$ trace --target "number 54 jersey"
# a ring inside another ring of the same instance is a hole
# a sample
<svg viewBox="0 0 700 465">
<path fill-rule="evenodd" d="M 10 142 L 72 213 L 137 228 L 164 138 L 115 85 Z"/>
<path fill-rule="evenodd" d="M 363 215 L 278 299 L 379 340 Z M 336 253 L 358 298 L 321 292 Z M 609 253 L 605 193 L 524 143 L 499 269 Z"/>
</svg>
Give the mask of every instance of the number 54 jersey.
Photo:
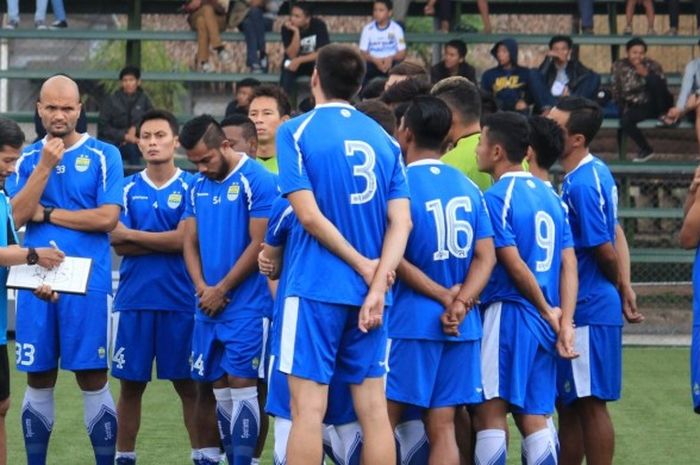
<svg viewBox="0 0 700 465">
<path fill-rule="evenodd" d="M 348 242 L 362 255 L 371 259 L 379 258 L 387 225 L 388 202 L 393 199 L 408 198 L 408 189 L 398 144 L 373 120 L 347 104 L 331 103 L 318 106 L 312 111 L 286 122 L 277 131 L 277 152 L 280 170 L 279 182 L 283 196 L 301 190 L 311 190 L 323 215 L 332 222 Z M 287 296 L 298 296 L 322 302 L 358 306 L 362 305 L 367 292 L 367 287 L 362 277 L 347 264 L 324 247 L 306 232 L 302 237 L 297 252 L 304 262 L 304 266 L 296 267 L 287 284 Z"/>
<path fill-rule="evenodd" d="M 513 246 L 517 248 L 519 254 L 535 277 L 549 305 L 559 307 L 560 301 L 559 287 L 560 283 L 561 257 L 563 249 L 573 247 L 573 241 L 565 207 L 561 200 L 552 189 L 543 182 L 526 172 L 511 172 L 503 175 L 484 195 L 494 231 L 494 241 L 496 249 Z M 526 324 L 541 342 L 554 342 L 555 336 L 551 328 L 539 314 L 535 306 L 521 294 L 500 261 L 495 267 L 489 282 L 482 296 L 482 302 L 487 305 L 496 302 L 514 302 L 522 304 L 527 310 Z"/>
</svg>

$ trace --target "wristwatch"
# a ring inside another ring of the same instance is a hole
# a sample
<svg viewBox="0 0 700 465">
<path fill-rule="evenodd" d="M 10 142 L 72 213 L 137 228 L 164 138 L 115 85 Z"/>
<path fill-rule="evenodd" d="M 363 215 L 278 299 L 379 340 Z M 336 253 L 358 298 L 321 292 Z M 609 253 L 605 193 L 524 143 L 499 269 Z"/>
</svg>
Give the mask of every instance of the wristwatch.
<svg viewBox="0 0 700 465">
<path fill-rule="evenodd" d="M 54 207 L 46 207 L 45 206 L 43 214 L 44 213 L 43 219 L 44 223 L 50 223 L 50 219 L 51 215 L 54 210 Z"/>
<path fill-rule="evenodd" d="M 28 248 L 28 253 L 26 257 L 26 261 L 28 265 L 33 265 L 37 264 L 39 260 L 39 256 L 35 248 L 31 247 Z"/>
</svg>

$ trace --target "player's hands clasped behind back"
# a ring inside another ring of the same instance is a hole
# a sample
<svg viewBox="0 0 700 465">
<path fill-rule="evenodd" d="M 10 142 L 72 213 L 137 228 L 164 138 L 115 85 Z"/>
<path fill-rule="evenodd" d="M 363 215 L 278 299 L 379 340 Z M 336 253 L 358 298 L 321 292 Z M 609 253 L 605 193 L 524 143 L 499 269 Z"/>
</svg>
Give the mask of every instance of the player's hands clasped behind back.
<svg viewBox="0 0 700 465">
<path fill-rule="evenodd" d="M 573 359 L 579 357 L 579 353 L 576 352 L 574 348 L 574 340 L 575 334 L 573 324 L 569 322 L 562 322 L 557 337 L 556 348 L 559 356 L 565 359 Z"/>
</svg>

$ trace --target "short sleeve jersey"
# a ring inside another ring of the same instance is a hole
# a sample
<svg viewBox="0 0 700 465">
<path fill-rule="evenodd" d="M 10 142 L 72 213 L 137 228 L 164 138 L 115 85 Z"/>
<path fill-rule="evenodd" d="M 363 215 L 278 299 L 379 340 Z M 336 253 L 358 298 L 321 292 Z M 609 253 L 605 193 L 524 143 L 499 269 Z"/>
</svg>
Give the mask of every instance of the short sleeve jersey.
<svg viewBox="0 0 700 465">
<path fill-rule="evenodd" d="M 327 27 L 324 21 L 315 17 L 311 17 L 309 25 L 306 29 L 300 30 L 300 45 L 299 56 L 307 55 L 316 51 L 320 48 L 330 43 Z M 288 28 L 282 27 L 281 32 L 281 36 L 284 48 L 288 47 L 291 42 L 293 35 L 292 31 Z M 285 58 L 288 58 L 286 54 L 285 52 Z"/>
<path fill-rule="evenodd" d="M 383 58 L 392 56 L 401 51 L 406 49 L 403 29 L 399 24 L 392 20 L 389 23 L 386 27 L 382 28 L 374 21 L 364 26 L 361 34 L 359 46 L 360 50 L 376 58 Z"/>
<path fill-rule="evenodd" d="M 504 175 L 484 195 L 494 230 L 495 248 L 516 247 L 521 258 L 532 272 L 540 287 L 547 302 L 552 306 L 558 306 L 560 302 L 560 276 L 562 251 L 573 246 L 565 210 L 561 201 L 548 185 L 526 172 L 511 172 Z M 535 306 L 520 293 L 503 264 L 497 263 L 481 299 L 485 305 L 501 301 L 518 303 L 526 309 L 524 322 L 545 348 L 551 348 L 556 336 L 549 325 L 539 314 Z"/>
<path fill-rule="evenodd" d="M 476 160 L 476 149 L 481 135 L 477 133 L 460 138 L 453 149 L 444 154 L 441 160 L 445 163 L 458 169 L 473 182 L 484 192 L 493 184 L 493 180 L 489 174 L 479 171 Z"/>
<path fill-rule="evenodd" d="M 620 297 L 614 284 L 607 279 L 595 260 L 594 248 L 608 242 L 615 244 L 615 231 L 617 223 L 617 211 L 618 191 L 612 174 L 603 161 L 589 154 L 581 162 L 577 167 L 566 175 L 562 187 L 562 198 L 569 208 L 569 215 L 578 263 L 579 286 L 576 310 L 574 320 L 577 325 L 593 324 L 622 326 L 623 322 Z"/>
<path fill-rule="evenodd" d="M 154 252 L 143 255 L 128 255 L 123 258 L 120 269 L 120 280 L 113 306 L 116 311 L 131 310 L 174 311 L 195 312 L 194 290 L 181 253 L 170 253 Z M 177 168 L 175 175 L 163 185 L 158 188 L 149 178 L 145 170 L 125 178 L 124 195 L 124 207 L 120 220 L 127 228 L 156 233 L 166 232 L 175 230 L 183 219 L 188 196 L 188 188 L 192 183 L 193 175 Z"/>
<path fill-rule="evenodd" d="M 0 248 L 19 243 L 15 230 L 10 201 L 4 191 L 0 191 Z M 7 279 L 8 271 L 8 267 L 0 267 L 0 296 L 0 345 L 7 344 L 7 290 L 5 283 Z"/>
<path fill-rule="evenodd" d="M 283 196 L 301 190 L 311 190 L 323 215 L 333 223 L 347 241 L 362 255 L 371 259 L 379 258 L 387 225 L 388 201 L 400 198 L 408 198 L 409 194 L 398 144 L 373 120 L 347 104 L 335 103 L 317 106 L 313 111 L 286 122 L 277 130 L 277 150 L 280 168 L 280 186 Z M 298 296 L 323 302 L 358 306 L 362 304 L 367 292 L 367 286 L 362 278 L 345 262 L 325 248 L 312 236 L 305 232 L 301 240 L 298 253 L 304 257 L 305 266 L 298 269 L 289 279 L 287 293 L 292 296 Z M 334 276 L 333 282 L 343 285 L 329 285 L 328 276 Z"/>
<path fill-rule="evenodd" d="M 60 162 L 50 175 L 40 200 L 42 206 L 70 210 L 94 209 L 106 205 L 123 205 L 123 169 L 120 153 L 116 147 L 83 134 L 73 146 L 67 148 Z M 111 270 L 111 254 L 108 234 L 104 232 L 89 232 L 66 228 L 54 224 L 29 222 L 26 227 L 25 245 L 32 247 L 50 247 L 49 241 L 54 241 L 67 256 L 92 258 L 92 270 L 88 285 L 88 291 L 112 292 Z M 6 180 L 6 188 L 10 196 L 14 196 L 23 188 L 41 157 L 41 151 L 47 139 L 43 139 L 25 148 L 16 166 L 16 172 Z"/>
<path fill-rule="evenodd" d="M 190 189 L 185 216 L 195 218 L 197 226 L 198 240 L 202 271 L 205 282 L 211 286 L 217 284 L 231 270 L 251 241 L 249 233 L 249 224 L 251 219 L 269 217 L 271 205 L 277 193 L 274 175 L 244 154 L 239 162 L 223 180 L 219 181 L 209 179 L 201 175 L 197 175 Z M 196 312 L 196 319 L 208 321 L 225 321 L 262 316 L 272 303 L 265 277 L 256 272 L 250 275 L 237 287 L 228 292 L 230 303 L 222 312 L 213 318 L 207 316 L 200 311 Z"/>
<path fill-rule="evenodd" d="M 447 288 L 463 283 L 471 265 L 476 241 L 493 236 L 493 231 L 483 197 L 477 186 L 456 169 L 436 160 L 421 160 L 408 165 L 407 174 L 411 195 L 411 215 L 413 223 L 404 258 L 419 269 L 435 282 Z M 481 338 L 481 322 L 478 311 L 470 311 L 459 328 L 460 336 L 448 336 L 443 332 L 440 317 L 444 311 L 442 304 L 415 290 L 399 279 L 396 284 L 393 307 L 389 313 L 389 337 L 432 340 L 440 341 L 475 340 Z"/>
</svg>

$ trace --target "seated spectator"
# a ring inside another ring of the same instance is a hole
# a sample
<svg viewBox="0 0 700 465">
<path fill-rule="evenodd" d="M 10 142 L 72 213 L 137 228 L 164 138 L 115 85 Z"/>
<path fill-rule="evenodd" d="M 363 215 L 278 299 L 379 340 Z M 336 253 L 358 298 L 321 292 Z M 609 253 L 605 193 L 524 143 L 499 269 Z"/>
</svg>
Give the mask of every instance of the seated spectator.
<svg viewBox="0 0 700 465">
<path fill-rule="evenodd" d="M 655 35 L 656 33 L 654 28 L 655 14 L 653 0 L 626 0 L 625 14 L 626 18 L 626 25 L 622 34 L 629 35 L 633 34 L 633 19 L 636 7 L 639 2 L 643 5 L 647 19 L 647 35 Z"/>
<path fill-rule="evenodd" d="M 232 56 L 225 48 L 219 34 L 225 30 L 227 9 L 223 6 L 219 0 L 187 0 L 183 8 L 188 14 L 188 22 L 193 30 L 197 31 L 197 39 L 198 47 L 196 57 L 196 65 L 198 69 L 206 72 L 210 72 L 214 70 L 213 64 L 209 62 L 210 48 L 216 51 L 218 56 L 221 61 L 227 61 L 231 60 Z"/>
<path fill-rule="evenodd" d="M 539 70 L 552 97 L 557 98 L 564 96 L 579 96 L 594 100 L 600 86 L 600 76 L 585 66 L 576 58 L 572 56 L 573 43 L 571 37 L 559 35 L 551 38 L 549 44 L 549 51 L 545 59 L 540 66 Z"/>
<path fill-rule="evenodd" d="M 424 10 L 425 15 L 434 16 L 438 19 L 440 32 L 449 32 L 453 26 L 454 14 L 453 5 L 451 0 L 428 0 Z M 477 8 L 481 17 L 484 28 L 483 29 L 483 33 L 491 33 L 491 29 L 488 4 L 487 0 L 477 0 Z"/>
<path fill-rule="evenodd" d="M 256 128 L 254 123 L 246 114 L 235 113 L 224 118 L 220 124 L 223 131 L 233 150 L 245 153 L 250 157 L 255 159 L 257 155 L 258 140 Z"/>
<path fill-rule="evenodd" d="M 665 114 L 672 104 L 672 96 L 668 89 L 662 67 L 658 62 L 646 57 L 647 45 L 641 38 L 633 38 L 627 42 L 626 47 L 627 56 L 614 62 L 612 68 L 612 90 L 613 96 L 621 111 L 621 129 L 635 142 L 639 149 L 636 158 L 632 161 L 646 161 L 654 156 L 653 149 L 637 126 L 640 121 L 652 118 L 657 118 Z"/>
<path fill-rule="evenodd" d="M 664 124 L 674 124 L 680 120 L 684 116 L 694 124 L 700 152 L 700 58 L 695 58 L 686 65 L 679 94 L 678 95 L 675 106 L 671 107 L 664 118 Z M 700 45 L 700 40 L 697 44 Z"/>
<path fill-rule="evenodd" d="M 265 17 L 265 11 L 266 9 L 265 0 L 250 0 L 248 3 L 248 9 L 238 27 L 244 34 L 246 45 L 246 64 L 250 72 L 254 74 L 259 74 L 267 72 L 269 63 L 267 57 L 266 50 L 265 33 L 267 29 L 267 21 Z"/>
<path fill-rule="evenodd" d="M 679 20 L 680 12 L 680 0 L 667 0 L 668 4 L 670 29 L 666 33 L 666 35 L 678 35 Z M 700 0 L 693 0 L 693 6 L 696 19 L 696 36 L 700 35 Z"/>
<path fill-rule="evenodd" d="M 111 143 L 119 148 L 125 164 L 132 165 L 139 165 L 141 160 L 141 153 L 138 146 L 139 139 L 136 133 L 136 127 L 144 114 L 153 108 L 151 101 L 140 87 L 140 69 L 135 66 L 127 66 L 120 71 L 119 77 L 121 84 L 121 88 L 106 98 L 101 105 L 98 122 L 98 139 Z"/>
<path fill-rule="evenodd" d="M 461 76 L 466 78 L 476 84 L 476 73 L 475 68 L 466 62 L 467 46 L 465 42 L 457 38 L 446 43 L 443 50 L 443 57 L 441 61 L 433 66 L 430 71 L 431 81 L 434 84 L 443 79 L 453 76 Z"/>
<path fill-rule="evenodd" d="M 34 19 L 36 29 L 40 30 L 53 29 L 58 29 L 67 28 L 66 14 L 63 0 L 51 0 L 55 21 L 49 26 L 46 25 L 46 16 L 48 4 L 48 0 L 37 0 Z M 16 29 L 19 25 L 20 21 L 19 10 L 19 0 L 8 0 L 8 13 L 7 11 L 8 20 L 4 27 L 7 29 Z"/>
<path fill-rule="evenodd" d="M 296 2 L 291 6 L 290 15 L 283 25 L 281 31 L 282 42 L 284 49 L 284 59 L 281 72 L 280 85 L 289 95 L 294 91 L 295 81 L 298 76 L 311 76 L 313 71 L 318 50 L 330 42 L 327 27 L 324 21 L 312 16 L 310 2 Z"/>
<path fill-rule="evenodd" d="M 529 112 L 529 105 L 534 104 L 537 108 L 544 109 L 553 106 L 553 99 L 549 93 L 539 73 L 518 65 L 518 44 L 514 39 L 508 38 L 496 43 L 490 52 L 498 62 L 497 66 L 484 72 L 481 79 L 481 87 L 492 94 L 500 111 L 510 111 Z"/>
<path fill-rule="evenodd" d="M 581 33 L 586 34 L 593 34 L 594 30 L 594 26 L 593 17 L 594 17 L 593 0 L 577 0 L 578 6 L 578 13 L 580 17 Z M 574 18 L 574 27 L 577 32 L 578 29 L 578 22 L 576 18 Z"/>
<path fill-rule="evenodd" d="M 247 115 L 249 106 L 255 90 L 261 83 L 257 79 L 249 78 L 244 78 L 235 85 L 235 89 L 234 99 L 226 106 L 225 115 L 227 117 L 235 113 Z"/>
<path fill-rule="evenodd" d="M 377 76 L 385 76 L 394 64 L 404 59 L 406 55 L 406 47 L 403 28 L 391 19 L 393 5 L 391 0 L 375 0 L 373 6 L 373 21 L 364 26 L 361 34 L 359 46 L 361 52 L 367 63 L 367 71 L 365 77 L 365 83 Z"/>
<path fill-rule="evenodd" d="M 426 70 L 423 66 L 417 63 L 406 60 L 394 66 L 389 70 L 387 79 L 384 86 L 384 90 L 401 81 L 411 78 L 422 80 L 427 83 L 429 82 Z"/>
<path fill-rule="evenodd" d="M 248 116 L 254 122 L 258 137 L 257 160 L 269 171 L 278 174 L 278 164 L 276 156 L 276 133 L 279 126 L 291 117 L 291 105 L 286 94 L 278 85 L 264 84 L 255 89 L 255 92 L 250 104 Z"/>
</svg>

